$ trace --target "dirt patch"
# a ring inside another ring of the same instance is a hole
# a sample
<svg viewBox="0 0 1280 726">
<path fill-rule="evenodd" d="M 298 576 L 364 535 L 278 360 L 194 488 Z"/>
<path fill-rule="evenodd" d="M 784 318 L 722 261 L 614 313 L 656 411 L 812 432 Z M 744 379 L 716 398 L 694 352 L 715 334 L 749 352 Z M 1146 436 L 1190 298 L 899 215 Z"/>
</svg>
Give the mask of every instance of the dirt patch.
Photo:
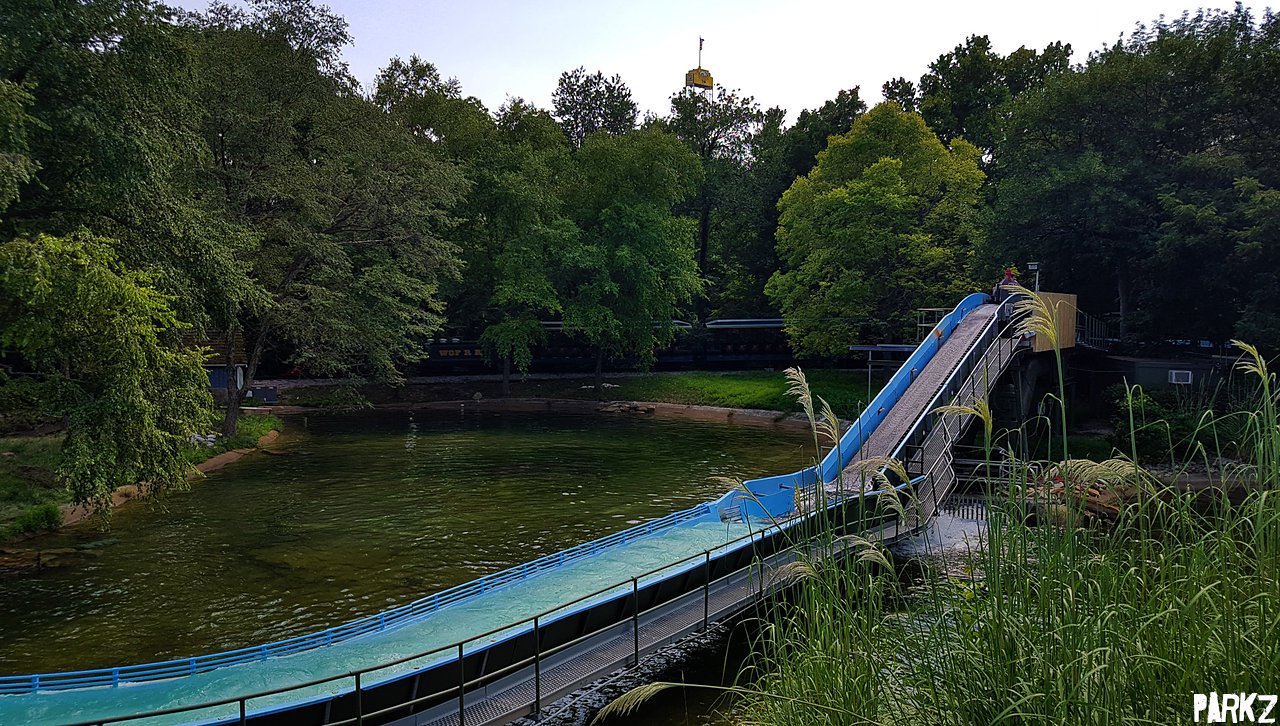
<svg viewBox="0 0 1280 726">
<path fill-rule="evenodd" d="M 374 404 L 373 408 L 377 410 L 508 412 L 533 413 L 539 412 L 620 415 L 675 419 L 757 426 L 809 429 L 807 420 L 802 414 L 790 414 L 771 410 L 749 409 L 639 401 L 594 401 L 571 399 L 516 398 L 475 398 L 467 400 L 391 403 Z M 260 409 L 278 415 L 331 412 L 336 409 L 281 405 Z"/>
</svg>

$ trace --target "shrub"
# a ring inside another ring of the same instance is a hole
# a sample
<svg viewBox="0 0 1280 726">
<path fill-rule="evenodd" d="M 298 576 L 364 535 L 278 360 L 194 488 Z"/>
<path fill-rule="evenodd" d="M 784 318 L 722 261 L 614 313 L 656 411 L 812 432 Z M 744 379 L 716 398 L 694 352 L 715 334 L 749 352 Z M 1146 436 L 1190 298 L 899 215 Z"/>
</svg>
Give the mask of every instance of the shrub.
<svg viewBox="0 0 1280 726">
<path fill-rule="evenodd" d="M 54 530 L 58 529 L 62 524 L 62 516 L 60 508 L 54 503 L 46 503 L 28 509 L 22 512 L 10 526 L 12 535 Z"/>
</svg>

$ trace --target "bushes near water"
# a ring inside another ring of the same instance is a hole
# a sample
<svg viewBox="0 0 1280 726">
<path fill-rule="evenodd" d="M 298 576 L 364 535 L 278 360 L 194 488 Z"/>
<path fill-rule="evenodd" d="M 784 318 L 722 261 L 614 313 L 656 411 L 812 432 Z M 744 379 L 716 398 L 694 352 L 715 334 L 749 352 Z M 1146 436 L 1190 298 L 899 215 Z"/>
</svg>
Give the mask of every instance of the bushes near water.
<svg viewBox="0 0 1280 726">
<path fill-rule="evenodd" d="M 0 542 L 24 534 L 55 529 L 62 525 L 60 505 L 71 502 L 70 494 L 59 482 L 57 476 L 62 434 L 38 436 L 18 436 L 0 437 Z M 190 463 L 197 464 L 219 453 L 233 449 L 254 447 L 260 437 L 274 429 L 279 430 L 283 424 L 277 416 L 240 416 L 236 437 L 217 438 L 212 447 L 194 443 L 183 452 Z"/>
<path fill-rule="evenodd" d="M 0 529 L 0 541 L 25 534 L 56 530 L 62 525 L 62 515 L 59 506 L 53 503 L 46 503 L 23 510 L 9 525 Z"/>
</svg>

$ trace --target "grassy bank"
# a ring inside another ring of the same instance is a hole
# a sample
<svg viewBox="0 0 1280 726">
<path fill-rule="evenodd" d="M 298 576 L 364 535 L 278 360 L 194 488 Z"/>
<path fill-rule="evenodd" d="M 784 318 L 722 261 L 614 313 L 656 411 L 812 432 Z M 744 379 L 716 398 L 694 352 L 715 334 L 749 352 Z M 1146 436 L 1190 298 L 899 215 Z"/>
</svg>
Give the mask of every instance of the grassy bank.
<svg viewBox="0 0 1280 726">
<path fill-rule="evenodd" d="M 678 404 L 773 410 L 783 412 L 800 412 L 797 402 L 786 394 L 786 379 L 778 372 L 753 371 L 749 372 L 693 372 L 661 373 L 607 380 L 604 398 L 612 400 L 652 401 Z M 302 406 L 333 407 L 348 406 L 360 398 L 376 404 L 472 399 L 477 393 L 486 398 L 501 397 L 501 384 L 497 381 L 484 380 L 464 383 L 443 383 L 395 388 L 368 386 L 355 390 L 333 387 L 308 387 L 286 391 L 285 402 Z M 869 391 L 865 371 L 818 370 L 810 373 L 810 380 L 816 393 L 829 401 L 839 416 L 853 419 L 879 388 L 879 382 Z M 598 397 L 589 379 L 568 379 L 512 381 L 511 397 L 575 399 L 593 400 Z"/>
<path fill-rule="evenodd" d="M 255 448 L 260 438 L 273 430 L 281 430 L 283 426 L 281 419 L 271 415 L 242 415 L 238 418 L 236 435 L 232 437 L 219 437 L 210 445 L 194 444 L 184 452 L 187 459 L 192 465 L 196 465 L 224 452 L 237 449 Z"/>
<path fill-rule="evenodd" d="M 0 542 L 28 533 L 57 528 L 61 523 L 60 506 L 70 503 L 70 493 L 58 483 L 57 475 L 62 439 L 62 434 L 37 436 L 16 436 L 0 437 Z M 273 429 L 278 430 L 283 426 L 279 418 L 272 416 L 243 416 L 239 419 L 236 437 L 219 438 L 210 446 L 194 443 L 183 453 L 192 465 L 199 464 L 216 455 L 234 449 L 255 447 L 258 439 Z"/>
<path fill-rule="evenodd" d="M 0 437 L 0 542 L 26 532 L 56 527 L 60 522 L 59 506 L 70 501 L 70 493 L 58 484 L 55 472 L 58 464 L 62 436 L 58 435 Z"/>
</svg>

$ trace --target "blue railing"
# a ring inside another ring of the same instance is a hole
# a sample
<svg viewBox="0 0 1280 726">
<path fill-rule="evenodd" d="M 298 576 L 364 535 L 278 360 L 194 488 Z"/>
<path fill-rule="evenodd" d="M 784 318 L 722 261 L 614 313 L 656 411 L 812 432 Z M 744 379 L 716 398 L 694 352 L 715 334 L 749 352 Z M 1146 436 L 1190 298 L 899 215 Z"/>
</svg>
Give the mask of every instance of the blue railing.
<svg viewBox="0 0 1280 726">
<path fill-rule="evenodd" d="M 701 504 L 465 583 L 403 605 L 316 632 L 271 643 L 188 658 L 136 665 L 76 671 L 0 677 L 0 695 L 108 686 L 154 681 L 209 672 L 220 668 L 295 654 L 412 624 L 439 610 L 525 580 L 532 576 L 711 515 L 726 506 L 739 505 L 748 517 L 780 519 L 795 513 L 794 498 L 795 488 L 815 485 L 820 470 L 824 482 L 839 476 L 841 466 L 851 461 L 869 436 L 901 398 L 919 370 L 923 368 L 968 313 L 987 301 L 987 295 L 975 294 L 968 297 L 938 323 L 934 330 L 894 375 L 842 438 L 839 447 L 828 454 L 819 467 L 811 467 L 789 474 L 747 481 L 745 485 L 751 494 L 733 490 L 714 502 Z"/>
<path fill-rule="evenodd" d="M 818 466 L 788 474 L 746 481 L 744 485 L 752 496 L 747 496 L 739 492 L 731 492 L 717 502 L 718 507 L 739 503 L 747 511 L 757 511 L 761 508 L 746 500 L 754 500 L 776 506 L 785 501 L 787 493 L 796 489 L 815 485 L 818 481 L 829 482 L 839 478 L 844 467 L 855 459 L 864 443 L 885 419 L 900 400 L 916 377 L 932 359 L 940 348 L 950 337 L 963 319 L 980 306 L 990 301 L 989 296 L 983 293 L 975 293 L 966 297 L 949 313 L 943 317 L 843 434 L 838 447 L 833 447 Z M 770 511 L 771 515 L 778 516 L 787 512 Z"/>
</svg>

